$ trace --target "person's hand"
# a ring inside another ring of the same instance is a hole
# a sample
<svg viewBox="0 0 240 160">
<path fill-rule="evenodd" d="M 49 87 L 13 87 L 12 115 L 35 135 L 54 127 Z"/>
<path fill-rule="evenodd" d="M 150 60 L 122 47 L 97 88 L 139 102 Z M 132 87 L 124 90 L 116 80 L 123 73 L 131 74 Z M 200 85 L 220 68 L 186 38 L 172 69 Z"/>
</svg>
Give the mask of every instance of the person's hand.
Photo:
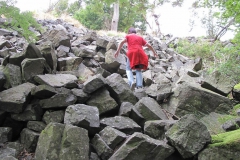
<svg viewBox="0 0 240 160">
<path fill-rule="evenodd" d="M 117 58 L 119 53 L 117 52 L 115 52 L 114 57 Z"/>
<path fill-rule="evenodd" d="M 160 58 L 159 57 L 156 53 L 155 54 L 154 52 L 154 57 Z"/>
</svg>

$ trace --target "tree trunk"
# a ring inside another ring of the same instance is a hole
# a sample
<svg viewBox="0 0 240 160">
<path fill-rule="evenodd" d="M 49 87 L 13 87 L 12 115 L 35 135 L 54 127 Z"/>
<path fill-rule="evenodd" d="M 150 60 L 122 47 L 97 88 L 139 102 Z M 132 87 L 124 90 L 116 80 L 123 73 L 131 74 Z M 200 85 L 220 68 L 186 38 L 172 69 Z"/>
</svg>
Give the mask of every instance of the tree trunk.
<svg viewBox="0 0 240 160">
<path fill-rule="evenodd" d="M 235 20 L 235 17 L 231 19 L 226 26 L 222 27 L 222 28 L 216 36 L 215 35 L 214 42 L 219 39 L 226 33 L 228 28 L 232 25 Z"/>
<path fill-rule="evenodd" d="M 118 29 L 119 14 L 119 3 L 117 2 L 113 4 L 114 10 L 112 21 L 111 26 L 111 30 L 113 31 L 117 31 Z"/>
</svg>

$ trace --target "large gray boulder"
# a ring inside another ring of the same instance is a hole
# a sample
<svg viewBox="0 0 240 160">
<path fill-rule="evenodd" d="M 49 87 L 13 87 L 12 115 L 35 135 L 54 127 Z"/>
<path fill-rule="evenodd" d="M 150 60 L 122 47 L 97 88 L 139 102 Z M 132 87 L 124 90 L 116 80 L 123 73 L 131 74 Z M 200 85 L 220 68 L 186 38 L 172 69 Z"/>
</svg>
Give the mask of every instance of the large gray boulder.
<svg viewBox="0 0 240 160">
<path fill-rule="evenodd" d="M 178 121 L 174 120 L 153 120 L 151 121 L 146 121 L 144 125 L 144 134 L 145 134 L 155 139 L 162 140 L 166 139 L 165 138 L 165 134 L 172 125 Z"/>
<path fill-rule="evenodd" d="M 87 129 L 90 132 L 95 129 L 96 130 L 100 127 L 99 112 L 98 108 L 94 106 L 91 106 L 83 104 L 74 104 L 76 105 L 72 105 L 68 106 L 65 112 L 64 121 L 65 124 L 69 124 L 83 128 Z"/>
<path fill-rule="evenodd" d="M 183 84 L 179 85 L 173 90 L 174 94 L 170 97 L 169 102 L 165 105 L 162 106 L 173 114 L 174 114 L 180 117 L 189 114 L 193 113 L 200 117 L 202 117 L 212 112 L 221 113 L 227 113 L 233 106 L 233 104 L 231 100 L 225 97 L 205 89 L 200 87 L 197 85 L 183 83 Z"/>
<path fill-rule="evenodd" d="M 75 126 L 70 125 L 66 125 L 58 123 L 49 123 L 46 128 L 41 132 L 37 146 L 35 154 L 35 159 L 37 160 L 41 160 L 45 159 L 54 160 L 58 159 L 61 160 L 71 159 L 72 160 L 88 160 L 89 158 L 88 154 L 89 152 L 89 141 L 88 134 L 86 130 Z"/>
<path fill-rule="evenodd" d="M 54 123 L 50 123 L 50 124 L 46 126 L 46 127 L 41 133 L 38 141 L 37 146 L 35 153 L 35 159 L 37 160 L 41 160 L 45 159 L 54 160 L 59 159 L 59 156 L 61 148 L 61 144 L 63 133 L 65 126 L 64 124 Z"/>
<path fill-rule="evenodd" d="M 104 118 L 100 121 L 101 128 L 106 128 L 104 127 L 109 126 L 125 133 L 126 134 L 133 134 L 135 132 L 141 132 L 141 127 L 135 122 L 131 119 L 127 117 L 117 116 L 114 117 Z"/>
<path fill-rule="evenodd" d="M 34 82 L 33 78 L 35 77 L 33 76 L 44 74 L 44 70 L 46 65 L 46 60 L 43 58 L 33 59 L 29 59 L 27 58 L 23 60 L 21 64 L 22 71 L 22 75 L 23 81 L 28 82 Z"/>
<path fill-rule="evenodd" d="M 64 131 L 63 130 L 63 135 L 61 143 L 61 149 L 59 159 L 61 160 L 65 160 L 69 159 L 74 160 L 88 160 L 89 158 L 89 139 L 87 130 L 86 130 L 82 128 L 70 125 L 66 125 Z"/>
<path fill-rule="evenodd" d="M 113 154 L 113 150 L 105 143 L 99 134 L 96 134 L 91 141 L 92 144 L 94 149 L 95 149 L 99 157 L 101 157 L 101 159 L 105 160 L 109 159 L 109 157 Z"/>
<path fill-rule="evenodd" d="M 9 112 L 14 113 L 18 113 L 23 112 L 27 105 L 30 99 L 30 97 L 31 89 L 35 87 L 35 85 L 27 82 L 17 86 L 4 91 L 0 92 L 0 110 Z"/>
<path fill-rule="evenodd" d="M 206 74 L 204 75 L 204 79 L 202 80 L 201 85 L 202 87 L 210 90 L 219 94 L 224 95 L 222 96 L 227 96 L 232 90 L 232 89 L 235 84 L 235 82 L 230 79 L 219 72 L 216 71 L 210 75 L 211 74 Z"/>
<path fill-rule="evenodd" d="M 115 73 L 113 74 L 112 74 L 106 78 L 106 83 L 108 84 L 110 93 L 115 100 L 116 100 L 119 105 L 124 102 L 129 102 L 133 104 L 135 104 L 137 102 L 137 98 L 134 95 L 132 91 L 131 91 L 129 86 L 124 80 L 121 76 L 121 75 Z"/>
<path fill-rule="evenodd" d="M 3 72 L 4 74 L 6 79 L 6 83 L 4 84 L 4 88 L 6 88 L 9 89 L 7 88 L 15 87 L 21 84 L 22 84 L 22 79 L 21 70 L 19 66 L 12 64 L 9 63 L 4 67 Z"/>
<path fill-rule="evenodd" d="M 43 57 L 45 58 L 48 65 L 51 69 L 51 73 L 55 73 L 57 68 L 57 58 L 56 54 L 55 47 L 52 43 L 51 41 L 47 41 L 42 43 L 41 44 L 39 47 L 39 48 L 41 52 Z"/>
<path fill-rule="evenodd" d="M 186 115 L 183 117 L 170 128 L 166 133 L 166 137 L 170 144 L 176 148 L 183 158 L 191 158 L 203 149 L 205 145 L 211 142 L 211 137 L 209 132 L 208 131 L 206 126 L 202 123 L 192 114 L 188 115 Z"/>
<path fill-rule="evenodd" d="M 89 100 L 86 101 L 86 104 L 92 106 L 96 106 L 99 110 L 99 112 L 100 116 L 105 113 L 109 112 L 113 110 L 116 110 L 118 106 L 117 102 L 111 97 L 109 91 L 105 88 L 101 89 L 100 89 L 92 94 Z"/>
<path fill-rule="evenodd" d="M 127 139 L 124 143 L 109 159 L 110 160 L 146 160 L 155 159 L 153 160 L 161 159 L 163 160 L 170 156 L 174 151 L 174 148 L 170 146 L 163 141 L 161 141 L 151 138 L 148 136 L 141 133 L 136 132 Z"/>
<path fill-rule="evenodd" d="M 42 84 L 48 85 L 54 87 L 62 87 L 70 85 L 74 85 L 77 80 L 77 77 L 75 75 L 67 74 L 47 74 L 43 75 L 38 75 L 34 77 L 34 80 L 39 84 L 44 85 Z"/>
<path fill-rule="evenodd" d="M 153 120 L 167 120 L 168 118 L 164 111 L 163 111 L 161 107 L 153 98 L 148 97 L 144 97 L 138 101 L 134 106 L 135 111 L 141 115 L 141 121 L 137 122 L 139 125 L 143 126 L 146 121 Z"/>
<path fill-rule="evenodd" d="M 82 60 L 82 58 L 78 57 L 68 57 L 64 58 L 58 58 L 58 60 L 57 67 L 58 71 L 68 71 L 77 70 L 79 65 L 81 64 Z"/>
<path fill-rule="evenodd" d="M 29 152 L 35 152 L 36 147 L 38 142 L 38 139 L 40 134 L 36 132 L 26 128 L 22 130 L 20 137 L 20 143 L 23 144 L 24 148 Z"/>
<path fill-rule="evenodd" d="M 43 111 L 40 105 L 33 103 L 29 104 L 28 104 L 26 108 L 25 108 L 23 112 L 19 113 L 13 113 L 11 114 L 11 118 L 17 121 L 25 121 L 23 122 L 31 121 L 35 121 L 40 120 L 42 119 Z"/>
<path fill-rule="evenodd" d="M 52 108 L 52 109 L 55 108 L 65 108 L 69 106 L 69 105 L 73 105 L 77 101 L 77 97 L 71 93 L 67 94 L 63 94 L 59 93 L 61 94 L 57 94 L 53 96 L 52 97 L 47 99 L 43 99 L 39 101 L 39 105 L 43 108 L 47 109 Z"/>
<path fill-rule="evenodd" d="M 128 136 L 124 133 L 120 131 L 109 126 L 105 127 L 100 133 L 99 131 L 99 134 L 103 140 L 110 148 L 114 150 L 117 146 L 121 144 L 127 137 Z"/>
<path fill-rule="evenodd" d="M 105 80 L 106 81 L 104 77 L 101 76 L 103 75 L 98 74 L 96 75 L 88 78 L 88 80 L 82 85 L 84 85 L 83 90 L 85 92 L 90 94 L 91 93 L 92 93 L 98 89 L 104 86 L 106 84 Z"/>
<path fill-rule="evenodd" d="M 7 142 L 12 141 L 12 128 L 8 127 L 0 127 L 0 143 L 4 143 Z"/>
<path fill-rule="evenodd" d="M 121 65 L 122 64 L 126 65 L 124 64 L 126 64 L 126 60 L 124 56 L 122 54 L 118 54 L 120 55 L 116 58 L 115 59 L 114 54 L 116 50 L 111 49 L 109 50 L 105 53 L 105 63 L 102 63 L 101 66 L 103 68 L 111 73 L 116 73 Z"/>
</svg>

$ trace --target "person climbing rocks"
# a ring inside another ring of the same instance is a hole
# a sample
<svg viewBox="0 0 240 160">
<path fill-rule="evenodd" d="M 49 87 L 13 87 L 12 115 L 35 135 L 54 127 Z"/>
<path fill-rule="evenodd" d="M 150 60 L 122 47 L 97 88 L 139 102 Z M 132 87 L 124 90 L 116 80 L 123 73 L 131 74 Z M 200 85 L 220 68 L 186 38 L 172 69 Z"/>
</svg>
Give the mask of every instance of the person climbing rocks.
<svg viewBox="0 0 240 160">
<path fill-rule="evenodd" d="M 126 69 L 126 73 L 128 80 L 128 84 L 130 85 L 132 92 L 135 88 L 143 88 L 143 81 L 142 70 L 146 70 L 148 67 L 148 57 L 144 51 L 143 48 L 143 46 L 147 46 L 153 53 L 156 58 L 158 56 L 156 52 L 150 44 L 146 42 L 146 40 L 141 36 L 136 34 L 136 29 L 132 27 L 130 27 L 128 31 L 128 33 L 125 37 L 120 43 L 114 56 L 117 58 L 122 47 L 123 47 L 124 43 L 127 43 L 128 50 L 126 54 L 127 54 Z M 134 81 L 132 70 L 136 70 L 136 84 Z"/>
</svg>

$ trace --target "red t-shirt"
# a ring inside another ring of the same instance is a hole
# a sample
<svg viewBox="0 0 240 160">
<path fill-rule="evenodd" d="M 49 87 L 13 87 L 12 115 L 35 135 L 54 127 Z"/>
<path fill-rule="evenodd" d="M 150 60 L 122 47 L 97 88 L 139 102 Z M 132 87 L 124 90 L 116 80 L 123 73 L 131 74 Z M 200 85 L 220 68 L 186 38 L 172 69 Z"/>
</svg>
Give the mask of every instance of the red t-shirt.
<svg viewBox="0 0 240 160">
<path fill-rule="evenodd" d="M 148 65 L 148 57 L 144 51 L 142 47 L 143 46 L 147 44 L 147 43 L 141 36 L 134 34 L 129 34 L 124 38 L 126 38 L 128 46 L 128 50 L 127 55 L 130 61 L 130 66 L 132 69 L 136 69 L 136 66 L 141 65 L 142 65 L 142 68 L 140 69 L 147 69 Z"/>
</svg>

